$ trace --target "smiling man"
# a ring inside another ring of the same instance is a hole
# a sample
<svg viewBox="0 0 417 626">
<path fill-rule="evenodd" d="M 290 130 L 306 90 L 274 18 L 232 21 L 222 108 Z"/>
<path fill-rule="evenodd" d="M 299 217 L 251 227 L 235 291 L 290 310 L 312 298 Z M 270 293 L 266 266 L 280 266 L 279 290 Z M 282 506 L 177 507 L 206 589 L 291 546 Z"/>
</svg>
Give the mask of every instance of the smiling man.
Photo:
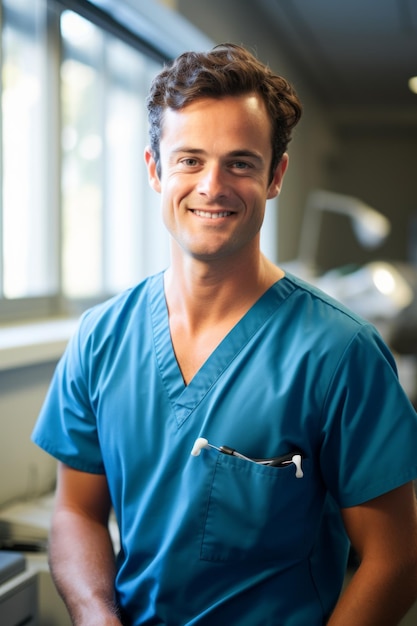
<svg viewBox="0 0 417 626">
<path fill-rule="evenodd" d="M 255 93 L 245 95 L 224 97 L 220 99 L 204 98 L 188 105 L 185 116 L 184 111 L 166 110 L 163 119 L 163 132 L 160 145 L 161 180 L 158 175 L 156 164 L 150 149 L 145 152 L 153 188 L 162 194 L 162 207 L 165 224 L 180 249 L 179 254 L 187 252 L 196 259 L 200 258 L 212 261 L 226 257 L 232 262 L 237 256 L 240 263 L 241 254 L 251 267 L 254 260 L 257 266 L 260 260 L 257 248 L 257 241 L 264 216 L 266 200 L 275 197 L 279 191 L 288 160 L 287 155 L 283 155 L 271 178 L 272 147 L 271 140 L 272 127 L 262 97 Z"/>
<path fill-rule="evenodd" d="M 144 153 L 151 187 L 161 196 L 162 217 L 171 237 L 171 262 L 168 269 L 86 313 L 57 369 L 33 436 L 36 442 L 59 460 L 56 502 L 50 541 L 52 575 L 76 625 L 252 626 L 395 626 L 417 596 L 417 514 L 412 481 L 417 475 L 417 417 L 398 381 L 394 359 L 374 328 L 332 299 L 273 264 L 260 251 L 260 233 L 267 200 L 279 194 L 288 164 L 287 147 L 302 110 L 293 88 L 243 48 L 227 43 L 207 53 L 184 53 L 154 79 L 149 96 L 150 145 Z M 361 562 L 349 586 L 341 593 L 350 541 L 354 546 Z M 121 548 L 115 559 L 107 527 L 112 506 L 120 528 Z"/>
</svg>

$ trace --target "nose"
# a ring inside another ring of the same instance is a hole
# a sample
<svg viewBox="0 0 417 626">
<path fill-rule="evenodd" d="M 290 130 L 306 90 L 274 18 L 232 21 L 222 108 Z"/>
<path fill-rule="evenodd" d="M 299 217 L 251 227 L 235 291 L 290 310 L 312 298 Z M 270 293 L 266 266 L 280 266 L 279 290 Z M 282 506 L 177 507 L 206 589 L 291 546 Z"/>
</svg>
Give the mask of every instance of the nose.
<svg viewBox="0 0 417 626">
<path fill-rule="evenodd" d="M 205 196 L 208 201 L 213 201 L 228 195 L 228 186 L 225 177 L 225 173 L 218 163 L 206 164 L 206 165 L 200 174 L 199 180 L 197 186 L 197 190 L 201 195 Z"/>
</svg>

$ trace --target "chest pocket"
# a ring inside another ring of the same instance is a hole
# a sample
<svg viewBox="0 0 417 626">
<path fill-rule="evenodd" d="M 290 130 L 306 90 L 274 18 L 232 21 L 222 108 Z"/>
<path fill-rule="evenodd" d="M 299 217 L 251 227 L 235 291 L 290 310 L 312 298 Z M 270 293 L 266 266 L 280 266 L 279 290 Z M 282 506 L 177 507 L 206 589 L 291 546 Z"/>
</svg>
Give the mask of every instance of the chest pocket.
<svg viewBox="0 0 417 626">
<path fill-rule="evenodd" d="M 304 478 L 295 478 L 296 467 L 292 464 L 285 467 L 262 466 L 235 457 L 219 454 L 217 459 L 207 504 L 200 555 L 202 560 L 219 561 L 258 561 L 295 560 L 308 555 L 314 542 L 319 522 L 322 498 L 321 487 L 313 480 L 311 464 L 308 458 L 303 461 Z"/>
</svg>

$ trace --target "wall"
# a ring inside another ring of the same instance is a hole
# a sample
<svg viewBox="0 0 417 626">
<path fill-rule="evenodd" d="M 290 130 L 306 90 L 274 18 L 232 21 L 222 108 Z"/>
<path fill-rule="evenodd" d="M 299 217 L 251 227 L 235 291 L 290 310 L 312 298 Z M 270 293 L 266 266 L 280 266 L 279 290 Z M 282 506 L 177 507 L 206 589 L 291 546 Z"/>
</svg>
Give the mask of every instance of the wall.
<svg viewBox="0 0 417 626">
<path fill-rule="evenodd" d="M 388 240 L 374 255 L 388 259 L 404 261 L 411 260 L 412 255 L 417 262 L 417 240 L 411 247 L 410 234 L 412 222 L 417 216 L 417 129 L 404 129 L 395 119 L 381 127 L 359 125 L 342 127 L 339 134 L 341 148 L 332 165 L 332 185 L 342 192 L 347 191 L 363 199 L 386 215 L 392 223 L 392 232 Z"/>
<path fill-rule="evenodd" d="M 44 363 L 42 364 L 0 371 L 0 506 L 18 498 L 29 498 L 53 488 L 55 476 L 55 461 L 35 446 L 30 440 L 30 436 L 42 403 L 56 363 Z"/>
</svg>

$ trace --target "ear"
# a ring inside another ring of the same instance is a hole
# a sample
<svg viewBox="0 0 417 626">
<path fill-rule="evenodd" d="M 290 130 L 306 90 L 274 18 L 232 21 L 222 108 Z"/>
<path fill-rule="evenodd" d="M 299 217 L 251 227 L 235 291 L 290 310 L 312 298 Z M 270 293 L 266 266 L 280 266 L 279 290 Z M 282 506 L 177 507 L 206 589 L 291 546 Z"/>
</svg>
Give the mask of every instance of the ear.
<svg viewBox="0 0 417 626">
<path fill-rule="evenodd" d="M 288 154 L 284 153 L 276 169 L 272 180 L 268 188 L 267 199 L 271 199 L 279 195 L 281 189 L 284 176 L 288 166 Z"/>
<path fill-rule="evenodd" d="M 145 162 L 147 167 L 148 175 L 148 180 L 150 185 L 152 189 L 159 193 L 161 192 L 161 186 L 159 177 L 157 173 L 157 168 L 156 163 L 152 154 L 152 152 L 149 146 L 146 146 L 144 154 Z"/>
</svg>

